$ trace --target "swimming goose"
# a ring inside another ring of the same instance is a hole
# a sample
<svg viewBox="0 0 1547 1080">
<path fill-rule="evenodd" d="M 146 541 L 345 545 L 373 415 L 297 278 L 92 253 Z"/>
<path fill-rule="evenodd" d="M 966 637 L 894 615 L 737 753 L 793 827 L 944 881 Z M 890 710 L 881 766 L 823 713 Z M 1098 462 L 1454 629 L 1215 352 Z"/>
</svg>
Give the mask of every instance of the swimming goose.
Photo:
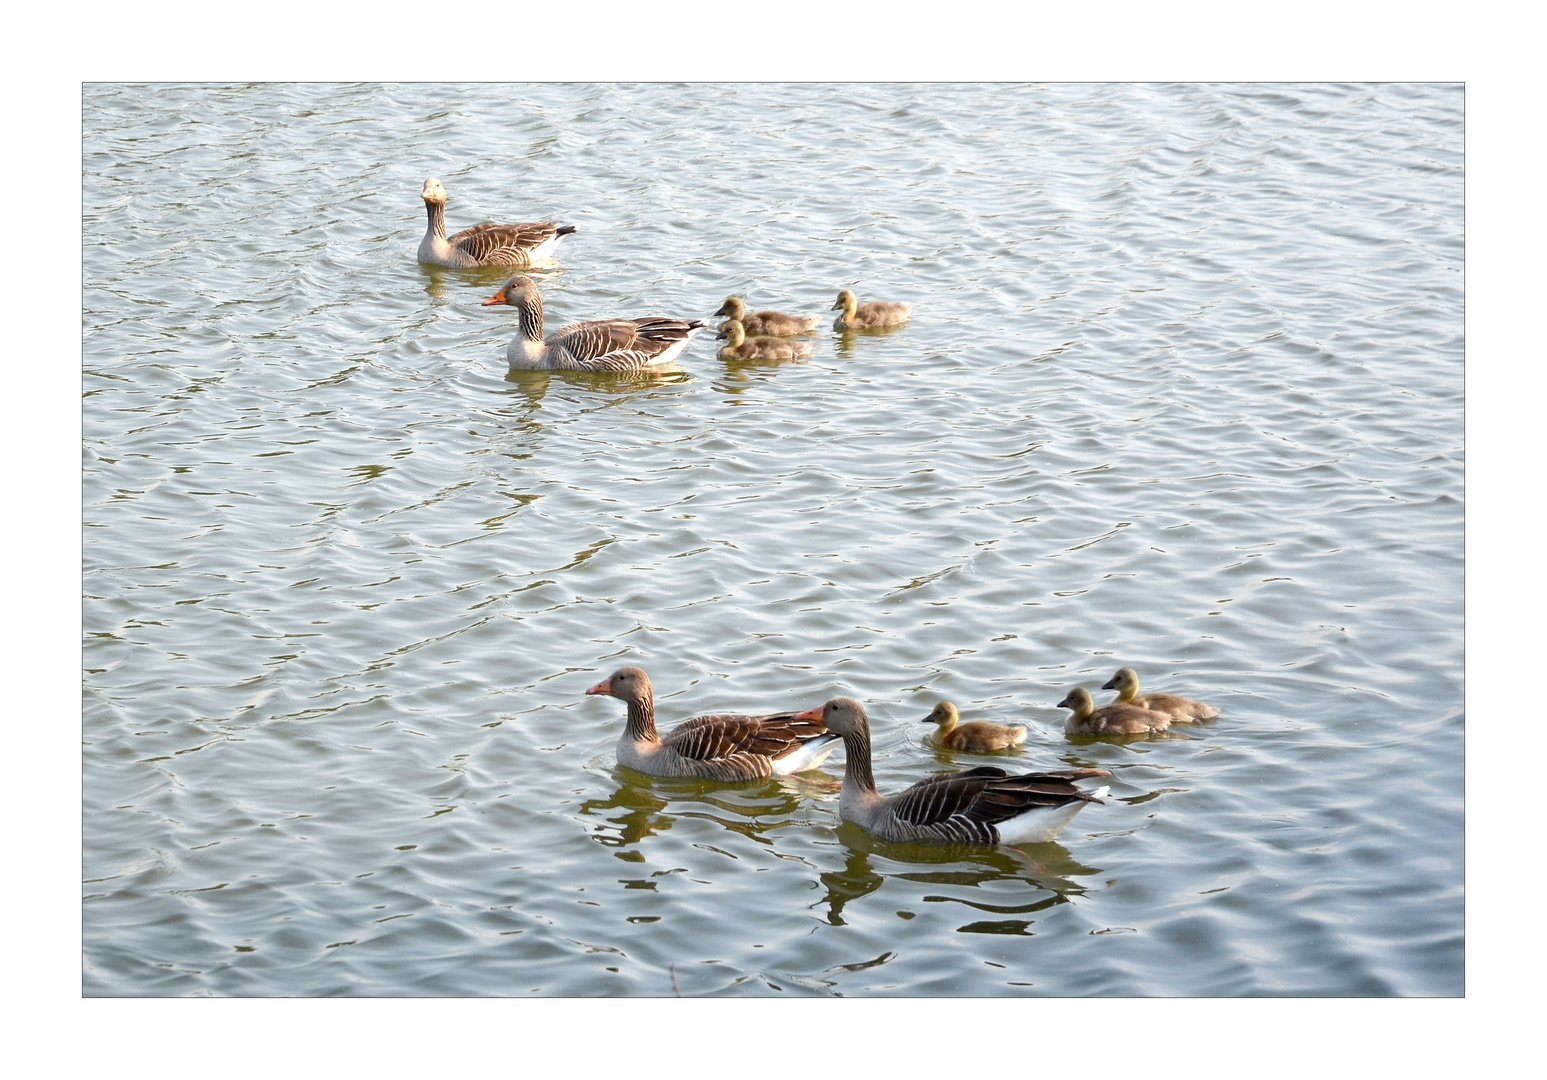
<svg viewBox="0 0 1547 1080">
<path fill-rule="evenodd" d="M 821 316 L 792 315 L 770 310 L 748 314 L 741 299 L 731 295 L 713 315 L 724 316 L 741 323 L 747 333 L 757 335 L 789 336 L 814 330 L 821 321 Z"/>
<path fill-rule="evenodd" d="M 1026 740 L 1027 732 L 1026 727 L 1005 725 L 987 721 L 976 721 L 960 724 L 957 707 L 949 701 L 940 701 L 922 722 L 939 724 L 938 731 L 931 737 L 937 745 L 957 750 L 980 753 L 992 752 L 1018 746 Z"/>
<path fill-rule="evenodd" d="M 1108 735 L 1165 731 L 1173 720 L 1169 714 L 1151 711 L 1134 704 L 1113 704 L 1097 708 L 1089 691 L 1082 687 L 1074 687 L 1057 706 L 1072 709 L 1073 715 L 1065 722 L 1068 732 L 1079 734 Z"/>
<path fill-rule="evenodd" d="M 585 692 L 589 695 L 610 695 L 627 703 L 627 726 L 617 745 L 618 763 L 654 776 L 695 777 L 725 781 L 739 781 L 800 772 L 816 768 L 837 746 L 838 736 L 828 732 L 820 720 L 784 713 L 756 716 L 716 714 L 691 718 L 661 738 L 655 728 L 651 682 L 642 668 L 630 666 L 620 669 Z"/>
<path fill-rule="evenodd" d="M 817 708 L 794 715 L 796 720 L 824 721 L 827 730 L 842 736 L 846 753 L 845 774 L 839 798 L 840 817 L 885 840 L 1001 844 L 1050 842 L 1087 802 L 1101 802 L 1108 788 L 1083 793 L 1074 786 L 1074 780 L 1111 774 L 1102 769 L 1075 769 L 1016 775 L 988 766 L 930 777 L 888 798 L 878 794 L 872 775 L 868 721 L 861 702 L 840 696 Z"/>
<path fill-rule="evenodd" d="M 1123 667 L 1101 688 L 1118 690 L 1118 696 L 1112 704 L 1132 704 L 1145 709 L 1168 714 L 1173 722 L 1184 723 L 1217 717 L 1220 711 L 1217 707 L 1177 695 L 1151 692 L 1141 696 L 1136 696 L 1139 688 L 1139 677 L 1132 667 Z"/>
<path fill-rule="evenodd" d="M 716 338 L 726 339 L 727 344 L 719 352 L 720 359 L 733 360 L 787 359 L 806 357 L 810 355 L 811 345 L 805 342 L 792 342 L 769 336 L 745 337 L 743 324 L 732 318 L 723 325 Z"/>
<path fill-rule="evenodd" d="M 833 324 L 835 330 L 862 328 L 874 328 L 899 325 L 909 320 L 912 304 L 880 301 L 871 301 L 859 306 L 853 291 L 843 288 L 831 310 L 843 310 Z"/>
<path fill-rule="evenodd" d="M 627 371 L 668 363 L 683 351 L 691 337 L 705 325 L 701 320 L 687 321 L 661 317 L 585 321 L 568 324 L 543 339 L 543 306 L 533 281 L 518 273 L 495 294 L 482 302 L 484 306 L 506 304 L 516 307 L 519 314 L 519 331 L 506 350 L 510 369 L 532 370 Z"/>
<path fill-rule="evenodd" d="M 560 226 L 553 222 L 513 224 L 481 224 L 461 231 L 447 238 L 445 228 L 444 211 L 447 195 L 440 181 L 432 177 L 425 181 L 421 196 L 426 205 L 429 219 L 427 231 L 418 249 L 418 262 L 455 268 L 495 265 L 526 266 L 553 253 L 562 237 L 578 230 L 574 225 Z"/>
</svg>

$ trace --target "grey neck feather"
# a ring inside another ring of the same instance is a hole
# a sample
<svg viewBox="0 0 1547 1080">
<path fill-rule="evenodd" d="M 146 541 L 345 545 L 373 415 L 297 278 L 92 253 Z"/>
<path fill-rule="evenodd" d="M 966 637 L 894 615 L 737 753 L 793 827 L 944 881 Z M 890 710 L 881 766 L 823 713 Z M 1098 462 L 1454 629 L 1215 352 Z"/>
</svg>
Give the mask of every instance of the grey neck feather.
<svg viewBox="0 0 1547 1080">
<path fill-rule="evenodd" d="M 642 702 L 627 702 L 628 715 L 627 728 L 628 737 L 634 742 L 659 742 L 654 720 L 652 698 Z M 539 316 L 539 333 L 540 331 L 540 314 Z"/>
<path fill-rule="evenodd" d="M 444 204 L 432 201 L 426 200 L 426 204 L 429 220 L 430 229 L 435 237 L 441 240 L 446 240 L 444 217 Z"/>
<path fill-rule="evenodd" d="M 845 765 L 846 773 L 846 780 L 865 793 L 873 795 L 877 793 L 872 771 L 870 741 L 867 733 L 863 735 L 855 734 L 846 734 L 842 736 L 846 757 Z"/>
</svg>

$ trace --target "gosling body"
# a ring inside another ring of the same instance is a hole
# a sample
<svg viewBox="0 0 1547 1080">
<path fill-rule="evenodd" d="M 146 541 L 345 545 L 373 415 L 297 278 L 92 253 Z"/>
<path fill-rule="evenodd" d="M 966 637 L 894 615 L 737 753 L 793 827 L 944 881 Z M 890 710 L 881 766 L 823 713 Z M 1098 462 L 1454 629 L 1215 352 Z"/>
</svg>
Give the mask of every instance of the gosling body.
<svg viewBox="0 0 1547 1080">
<path fill-rule="evenodd" d="M 1069 733 L 1095 735 L 1121 735 L 1165 731 L 1173 721 L 1168 714 L 1153 711 L 1131 704 L 1113 704 L 1097 708 L 1089 691 L 1081 686 L 1069 691 L 1058 707 L 1073 710 L 1066 723 Z"/>
<path fill-rule="evenodd" d="M 748 313 L 741 298 L 730 296 L 714 314 L 717 318 L 722 315 L 741 324 L 748 335 L 790 336 L 815 330 L 822 319 L 819 315 L 796 315 L 770 310 Z"/>
<path fill-rule="evenodd" d="M 1179 695 L 1151 692 L 1139 695 L 1139 678 L 1134 668 L 1124 667 L 1119 669 L 1103 688 L 1117 691 L 1118 695 L 1112 704 L 1129 704 L 1171 716 L 1172 722 L 1185 723 L 1216 718 L 1221 711 L 1215 706 Z"/>
<path fill-rule="evenodd" d="M 960 751 L 980 753 L 996 752 L 1020 746 L 1027 738 L 1027 729 L 1021 726 L 1007 725 L 986 721 L 974 721 L 960 723 L 957 707 L 949 701 L 940 701 L 922 722 L 938 724 L 938 729 L 932 736 L 932 741 L 938 746 Z"/>
<path fill-rule="evenodd" d="M 716 337 L 727 341 L 718 354 L 722 360 L 776 360 L 809 357 L 811 350 L 810 343 L 794 342 L 774 337 L 764 336 L 747 337 L 743 325 L 738 321 L 733 319 L 726 322 Z"/>
<path fill-rule="evenodd" d="M 841 310 L 841 314 L 835 319 L 833 326 L 835 330 L 878 328 L 900 325 L 907 322 L 911 314 L 911 304 L 881 301 L 870 301 L 860 305 L 850 289 L 842 289 L 831 310 Z"/>
</svg>

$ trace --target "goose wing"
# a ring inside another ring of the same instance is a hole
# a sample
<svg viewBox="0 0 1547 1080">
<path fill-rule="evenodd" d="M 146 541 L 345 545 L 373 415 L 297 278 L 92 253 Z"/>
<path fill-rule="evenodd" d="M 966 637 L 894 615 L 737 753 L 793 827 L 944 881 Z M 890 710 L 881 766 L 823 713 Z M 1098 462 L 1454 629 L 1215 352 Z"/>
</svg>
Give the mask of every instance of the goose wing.
<svg viewBox="0 0 1547 1080">
<path fill-rule="evenodd" d="M 635 320 L 625 319 L 596 320 L 567 324 L 554 333 L 547 342 L 551 348 L 564 350 L 579 363 L 594 370 L 626 370 L 644 366 L 671 347 L 684 340 L 703 323 L 697 320 L 689 321 L 659 317 L 649 317 Z"/>
<path fill-rule="evenodd" d="M 1039 806 L 1058 806 L 1075 800 L 1100 801 L 1096 797 L 1080 791 L 1072 781 L 1109 774 L 1101 769 L 1075 769 L 1044 773 L 1011 775 L 996 767 L 986 766 L 960 772 L 944 774 L 921 781 L 887 802 L 895 819 L 944 839 L 968 842 L 993 842 L 992 826 Z"/>
<path fill-rule="evenodd" d="M 498 265 L 524 265 L 528 262 L 527 253 L 557 235 L 558 225 L 553 222 L 515 224 L 482 224 L 460 231 L 447 239 L 450 245 L 463 251 L 480 262 Z"/>
<path fill-rule="evenodd" d="M 716 714 L 692 718 L 671 731 L 661 742 L 683 757 L 708 761 L 739 755 L 752 755 L 775 761 L 796 750 L 806 741 L 827 734 L 825 726 L 820 720 L 800 720 L 792 712 L 759 716 Z"/>
</svg>

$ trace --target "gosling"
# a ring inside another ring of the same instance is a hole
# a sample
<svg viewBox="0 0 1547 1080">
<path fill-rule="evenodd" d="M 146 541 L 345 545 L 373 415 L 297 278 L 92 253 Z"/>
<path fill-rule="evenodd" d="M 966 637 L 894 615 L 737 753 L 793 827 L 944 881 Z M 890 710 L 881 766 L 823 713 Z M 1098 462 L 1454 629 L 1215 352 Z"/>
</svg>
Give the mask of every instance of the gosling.
<svg viewBox="0 0 1547 1080">
<path fill-rule="evenodd" d="M 759 335 L 789 336 L 812 331 L 820 324 L 821 315 L 795 315 L 768 310 L 748 314 L 741 299 L 731 295 L 713 315 L 724 316 L 731 320 L 739 321 L 748 334 Z"/>
<path fill-rule="evenodd" d="M 743 326 L 738 320 L 728 320 L 716 336 L 728 342 L 719 352 L 720 358 L 726 360 L 780 360 L 806 357 L 810 355 L 811 345 L 805 342 L 792 342 L 769 336 L 746 337 Z"/>
<path fill-rule="evenodd" d="M 854 292 L 843 288 L 831 310 L 843 310 L 833 324 L 835 330 L 874 328 L 900 325 L 908 321 L 911 311 L 911 304 L 880 301 L 870 301 L 862 305 L 858 304 Z"/>
<path fill-rule="evenodd" d="M 950 749 L 976 753 L 988 753 L 1019 747 L 1027 738 L 1026 727 L 1006 725 L 987 721 L 976 721 L 960 724 L 957 707 L 949 701 L 940 701 L 922 722 L 938 724 L 938 731 L 931 737 L 936 745 Z"/>
<path fill-rule="evenodd" d="M 1112 704 L 1132 704 L 1144 709 L 1169 715 L 1174 723 L 1188 723 L 1217 717 L 1220 711 L 1217 707 L 1178 695 L 1159 693 L 1149 693 L 1138 697 L 1139 677 L 1132 667 L 1123 667 L 1101 688 L 1119 691 Z"/>
<path fill-rule="evenodd" d="M 1172 721 L 1168 714 L 1151 711 L 1132 704 L 1112 704 L 1096 709 L 1091 693 L 1083 687 L 1076 687 L 1069 691 L 1058 707 L 1071 709 L 1073 713 L 1065 725 L 1069 733 L 1095 735 L 1119 735 L 1166 731 Z"/>
</svg>

